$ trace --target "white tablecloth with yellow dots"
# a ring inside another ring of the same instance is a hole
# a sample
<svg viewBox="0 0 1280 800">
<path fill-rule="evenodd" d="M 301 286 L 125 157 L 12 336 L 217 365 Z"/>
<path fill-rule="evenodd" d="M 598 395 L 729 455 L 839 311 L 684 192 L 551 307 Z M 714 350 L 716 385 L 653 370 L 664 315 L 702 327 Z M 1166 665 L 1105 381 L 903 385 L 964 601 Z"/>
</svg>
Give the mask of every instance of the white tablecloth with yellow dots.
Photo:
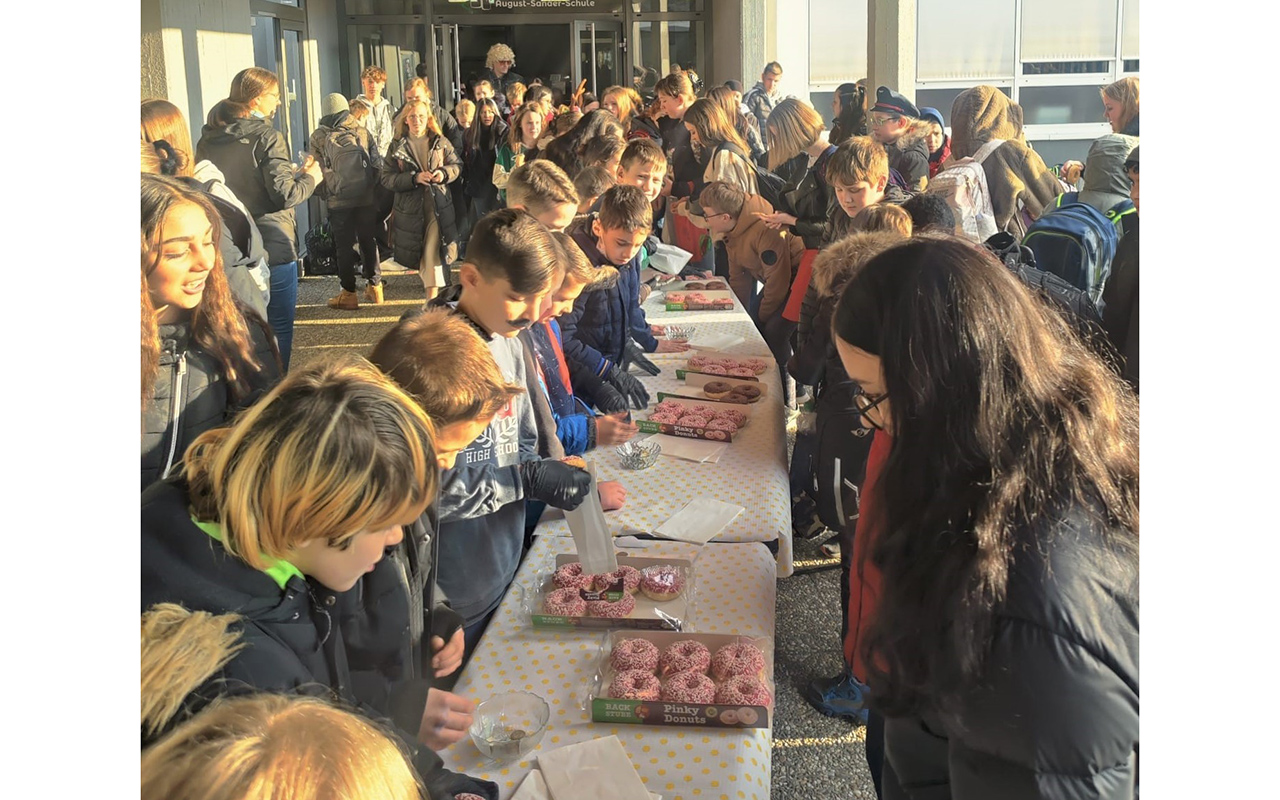
<svg viewBox="0 0 1280 800">
<path fill-rule="evenodd" d="M 605 513 L 615 536 L 651 532 L 695 498 L 711 498 L 743 506 L 746 510 L 720 532 L 713 542 L 777 542 L 777 576 L 791 576 L 793 569 L 790 487 L 786 456 L 786 435 L 780 374 L 763 339 L 736 298 L 734 311 L 666 312 L 657 293 L 644 305 L 650 324 L 687 324 L 695 328 L 694 339 L 711 334 L 726 334 L 742 337 L 743 341 L 722 351 L 733 357 L 761 357 L 771 364 L 760 380 L 768 385 L 767 394 L 753 406 L 751 423 L 731 442 L 717 463 L 698 463 L 663 455 L 653 467 L 639 471 L 625 469 L 611 447 L 600 448 L 583 456 L 595 466 L 598 479 L 619 481 L 627 490 L 627 502 L 621 510 Z M 647 356 L 663 371 L 656 377 L 632 368 L 651 394 L 650 409 L 658 402 L 658 392 L 701 395 L 676 377 L 676 368 L 685 366 L 693 352 Z M 541 535 L 571 536 L 562 512 L 549 508 L 536 530 Z M 648 412 L 634 411 L 634 417 L 645 417 Z"/>
<path fill-rule="evenodd" d="M 502 800 L 509 798 L 536 762 L 536 753 L 612 734 L 617 735 L 647 789 L 667 800 L 766 800 L 770 797 L 772 730 L 706 730 L 664 726 L 596 724 L 583 706 L 595 675 L 605 631 L 547 631 L 531 628 L 521 600 L 526 592 L 536 591 L 537 574 L 553 568 L 557 553 L 575 552 L 573 540 L 560 537 L 537 537 L 514 582 L 453 691 L 478 702 L 505 691 L 530 691 L 544 698 L 551 707 L 550 723 L 538 748 L 525 760 L 498 765 L 488 763 L 468 737 L 440 753 L 448 768 L 498 783 Z M 634 554 L 652 557 L 695 559 L 695 596 L 692 631 L 773 637 L 775 627 L 775 569 L 772 554 L 761 543 L 695 545 L 657 540 Z"/>
</svg>

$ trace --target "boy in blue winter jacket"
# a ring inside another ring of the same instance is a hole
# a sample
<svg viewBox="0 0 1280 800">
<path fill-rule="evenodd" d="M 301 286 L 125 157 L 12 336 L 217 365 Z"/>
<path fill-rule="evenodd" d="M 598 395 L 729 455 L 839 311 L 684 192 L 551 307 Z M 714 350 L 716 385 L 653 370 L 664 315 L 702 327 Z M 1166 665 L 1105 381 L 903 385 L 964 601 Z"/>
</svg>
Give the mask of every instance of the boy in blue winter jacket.
<svg viewBox="0 0 1280 800">
<path fill-rule="evenodd" d="M 652 226 L 652 211 L 646 195 L 636 186 L 618 185 L 601 196 L 599 212 L 587 217 L 571 237 L 594 267 L 610 266 L 618 268 L 618 281 L 607 288 L 585 293 L 575 304 L 574 309 L 559 319 L 567 360 L 608 383 L 641 409 L 647 404 L 648 394 L 641 384 L 621 367 L 628 339 L 632 339 L 646 352 L 680 352 L 688 349 L 688 344 L 656 339 L 666 331 L 663 326 L 650 326 L 640 305 L 640 252 Z"/>
<path fill-rule="evenodd" d="M 575 509 L 593 488 L 589 473 L 560 462 L 538 458 L 536 425 L 528 396 L 521 393 L 499 412 L 483 433 L 459 454 L 454 467 L 443 472 L 437 504 L 440 524 L 438 583 L 464 621 L 465 652 L 471 652 L 514 577 L 524 549 L 525 501 L 532 498 L 563 509 Z M 459 284 L 440 294 L 431 304 L 449 307 L 467 319 L 487 343 L 505 381 L 520 386 L 526 385 L 524 350 L 516 335 L 534 322 L 546 296 L 552 291 L 560 249 L 544 226 L 525 210 L 503 209 L 483 217 L 474 228 L 465 260 L 459 265 Z"/>
</svg>

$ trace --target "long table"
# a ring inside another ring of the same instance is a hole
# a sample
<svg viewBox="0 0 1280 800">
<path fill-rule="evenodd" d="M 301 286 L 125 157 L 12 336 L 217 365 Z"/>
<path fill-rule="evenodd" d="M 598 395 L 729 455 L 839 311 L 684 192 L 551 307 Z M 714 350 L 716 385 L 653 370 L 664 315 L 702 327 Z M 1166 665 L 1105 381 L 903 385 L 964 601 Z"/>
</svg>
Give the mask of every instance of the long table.
<svg viewBox="0 0 1280 800">
<path fill-rule="evenodd" d="M 509 798 L 534 764 L 537 753 L 616 733 L 647 789 L 667 800 L 766 800 L 770 797 L 772 730 L 694 729 L 661 726 L 592 724 L 585 702 L 597 668 L 605 631 L 547 631 L 531 628 L 521 602 L 526 592 L 535 592 L 538 573 L 552 570 L 557 553 L 576 552 L 571 538 L 539 536 L 531 548 L 512 586 L 453 690 L 478 702 L 504 691 L 530 691 L 544 698 L 552 709 L 549 725 L 537 749 L 524 760 L 496 766 L 487 761 L 468 738 L 440 753 L 450 769 L 497 782 L 502 800 Z M 654 541 L 636 555 L 695 559 L 696 584 L 692 626 L 693 631 L 773 637 L 775 628 L 776 573 L 773 556 L 762 543 L 716 544 L 701 547 L 672 541 Z"/>
<path fill-rule="evenodd" d="M 724 350 L 733 356 L 766 358 L 771 367 L 760 379 L 769 386 L 766 394 L 753 408 L 751 423 L 728 447 L 717 463 L 697 463 L 663 455 L 649 470 L 635 471 L 622 468 L 619 457 L 608 447 L 595 450 L 583 457 L 594 465 L 600 480 L 618 480 L 629 492 L 625 508 L 605 514 L 615 535 L 650 532 L 694 498 L 713 498 L 745 507 L 746 511 L 719 533 L 714 542 L 776 542 L 777 576 L 791 576 L 793 559 L 789 477 L 787 468 L 784 408 L 780 377 L 766 344 L 739 302 L 732 311 L 666 311 L 660 300 L 661 292 L 657 290 L 644 306 L 650 323 L 692 325 L 695 338 L 720 333 L 743 337 L 743 342 Z M 675 373 L 695 351 L 676 354 L 652 354 L 648 357 L 663 370 L 657 377 L 632 369 L 651 393 L 651 405 L 656 404 L 658 392 L 681 394 L 690 393 Z M 561 512 L 549 508 L 536 530 L 539 535 L 567 536 L 571 535 Z"/>
</svg>

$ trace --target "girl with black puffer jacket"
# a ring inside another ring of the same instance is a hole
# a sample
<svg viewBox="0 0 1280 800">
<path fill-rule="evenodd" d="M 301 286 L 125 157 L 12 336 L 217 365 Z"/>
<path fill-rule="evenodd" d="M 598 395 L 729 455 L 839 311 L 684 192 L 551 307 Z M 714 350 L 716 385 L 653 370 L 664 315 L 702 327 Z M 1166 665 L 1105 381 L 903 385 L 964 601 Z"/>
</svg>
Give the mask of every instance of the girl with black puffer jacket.
<svg viewBox="0 0 1280 800">
<path fill-rule="evenodd" d="M 458 179 L 462 166 L 461 160 L 434 117 L 429 104 L 415 100 L 405 105 L 396 125 L 396 135 L 383 162 L 380 179 L 383 186 L 394 194 L 394 217 L 393 244 L 396 262 L 406 267 L 418 269 L 429 301 L 448 283 L 447 269 L 456 259 L 459 234 L 456 212 L 448 185 Z"/>
<path fill-rule="evenodd" d="M 493 174 L 497 156 L 497 149 L 507 137 L 509 129 L 494 101 L 490 99 L 477 100 L 474 117 L 464 136 L 464 158 L 466 162 L 468 178 L 466 188 L 473 205 L 476 220 L 501 206 L 497 188 L 493 182 Z"/>
<path fill-rule="evenodd" d="M 216 243 L 222 221 L 204 194 L 177 179 L 154 175 L 141 176 L 142 489 L 173 471 L 190 443 L 203 431 L 226 424 L 237 412 L 251 404 L 281 377 L 279 358 L 266 323 L 249 308 L 238 305 L 231 295 Z"/>
</svg>

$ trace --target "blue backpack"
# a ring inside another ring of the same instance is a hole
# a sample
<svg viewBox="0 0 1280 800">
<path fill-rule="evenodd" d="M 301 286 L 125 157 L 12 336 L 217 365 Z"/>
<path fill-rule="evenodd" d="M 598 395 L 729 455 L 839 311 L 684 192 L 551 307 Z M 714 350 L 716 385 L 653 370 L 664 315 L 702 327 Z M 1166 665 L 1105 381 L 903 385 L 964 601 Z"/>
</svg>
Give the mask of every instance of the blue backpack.
<svg viewBox="0 0 1280 800">
<path fill-rule="evenodd" d="M 1099 302 L 1120 239 L 1119 217 L 1113 218 L 1084 203 L 1066 202 L 1060 197 L 1060 205 L 1044 214 L 1029 226 L 1021 242 L 1032 251 L 1038 268 L 1061 278 L 1071 285 L 1087 293 L 1095 302 Z"/>
</svg>

